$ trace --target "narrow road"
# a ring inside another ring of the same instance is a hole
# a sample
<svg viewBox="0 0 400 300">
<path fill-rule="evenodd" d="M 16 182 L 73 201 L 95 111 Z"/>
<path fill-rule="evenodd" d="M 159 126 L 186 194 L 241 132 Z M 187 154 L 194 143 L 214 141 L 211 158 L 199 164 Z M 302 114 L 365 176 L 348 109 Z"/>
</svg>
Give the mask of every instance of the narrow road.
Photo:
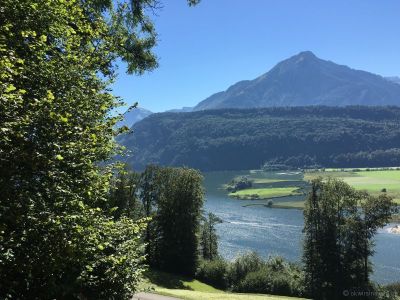
<svg viewBox="0 0 400 300">
<path fill-rule="evenodd" d="M 169 297 L 156 294 L 150 293 L 141 292 L 136 294 L 135 294 L 132 299 L 133 300 L 179 300 L 179 298 Z"/>
</svg>

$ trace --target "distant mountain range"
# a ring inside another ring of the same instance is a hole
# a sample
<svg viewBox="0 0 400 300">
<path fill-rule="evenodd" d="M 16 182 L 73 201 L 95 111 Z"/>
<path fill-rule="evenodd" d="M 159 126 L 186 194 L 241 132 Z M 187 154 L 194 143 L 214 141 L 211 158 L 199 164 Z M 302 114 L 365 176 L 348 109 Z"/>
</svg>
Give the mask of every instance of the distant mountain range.
<svg viewBox="0 0 400 300">
<path fill-rule="evenodd" d="M 400 105 L 400 87 L 400 78 L 387 78 L 367 72 L 354 69 L 318 58 L 311 51 L 305 51 L 279 63 L 268 72 L 253 80 L 246 80 L 238 82 L 230 87 L 225 91 L 217 93 L 200 102 L 194 109 L 195 111 L 211 109 L 230 108 L 250 108 L 284 106 L 302 106 L 317 105 L 336 106 L 359 105 Z"/>
<path fill-rule="evenodd" d="M 168 112 L 189 112 L 193 111 L 193 107 L 183 107 L 179 109 L 172 109 L 165 111 Z"/>
<path fill-rule="evenodd" d="M 184 107 L 180 109 L 173 109 L 166 111 L 176 113 L 225 108 L 254 108 L 288 106 L 313 106 L 317 105 L 334 106 L 363 105 L 369 106 L 400 105 L 400 77 L 384 77 L 364 71 L 360 71 L 319 58 L 310 51 L 304 51 L 279 63 L 268 72 L 253 80 L 244 80 L 233 85 L 225 91 L 214 94 L 199 103 L 194 107 Z M 130 127 L 153 113 L 143 108 L 137 108 L 125 113 L 124 118 L 118 125 Z"/>
<path fill-rule="evenodd" d="M 131 110 L 124 113 L 123 115 L 124 119 L 117 124 L 118 127 L 126 126 L 130 128 L 136 123 L 142 120 L 152 114 L 154 113 L 152 111 L 142 108 L 136 108 Z M 185 112 L 189 112 L 193 111 L 193 107 L 183 107 L 180 109 L 173 109 L 165 111 L 167 112 L 172 112 L 176 113 Z"/>
<path fill-rule="evenodd" d="M 148 116 L 152 114 L 152 112 L 146 109 L 137 107 L 129 111 L 129 110 L 123 114 L 124 119 L 117 124 L 118 127 L 126 126 L 130 128 L 136 123 L 140 121 Z"/>
</svg>

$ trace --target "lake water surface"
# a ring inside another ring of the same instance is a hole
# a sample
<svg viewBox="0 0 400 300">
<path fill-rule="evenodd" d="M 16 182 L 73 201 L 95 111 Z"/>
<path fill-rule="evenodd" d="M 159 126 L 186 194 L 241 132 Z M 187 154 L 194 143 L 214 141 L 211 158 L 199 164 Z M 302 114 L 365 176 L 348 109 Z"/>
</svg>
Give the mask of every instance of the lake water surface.
<svg viewBox="0 0 400 300">
<path fill-rule="evenodd" d="M 222 256 L 228 259 L 232 259 L 242 252 L 253 250 L 266 257 L 270 255 L 280 255 L 292 261 L 300 261 L 302 252 L 303 211 L 295 209 L 287 209 L 269 208 L 259 205 L 242 207 L 249 204 L 265 204 L 266 200 L 237 200 L 228 197 L 226 191 L 222 189 L 221 185 L 226 183 L 238 175 L 249 175 L 248 171 L 239 172 L 213 172 L 204 174 L 205 178 L 206 198 L 205 209 L 219 216 L 224 222 L 216 226 L 219 237 L 219 250 Z M 376 252 L 372 260 L 374 264 L 374 270 L 373 279 L 381 283 L 400 281 L 400 235 L 389 234 L 386 227 L 376 235 Z M 298 174 L 271 173 L 263 175 L 268 178 L 299 180 L 302 176 Z M 301 200 L 301 197 L 277 198 L 273 202 Z"/>
</svg>

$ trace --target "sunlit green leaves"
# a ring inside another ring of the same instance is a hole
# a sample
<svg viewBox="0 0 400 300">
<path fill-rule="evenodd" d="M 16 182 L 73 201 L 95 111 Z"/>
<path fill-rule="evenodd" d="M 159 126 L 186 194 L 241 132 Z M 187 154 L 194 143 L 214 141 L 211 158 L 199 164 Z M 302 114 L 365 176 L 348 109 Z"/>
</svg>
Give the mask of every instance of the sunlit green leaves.
<svg viewBox="0 0 400 300">
<path fill-rule="evenodd" d="M 0 237 L 0 298 L 31 299 L 128 299 L 134 291 L 143 268 L 142 244 L 140 235 L 146 224 L 146 219 L 137 223 L 124 217 L 118 219 L 110 218 L 110 209 L 105 203 L 109 200 L 110 180 L 113 174 L 113 167 L 105 164 L 117 151 L 114 141 L 116 119 L 109 114 L 122 102 L 107 90 L 115 78 L 115 62 L 119 57 L 128 64 L 128 72 L 140 74 L 157 66 L 156 58 L 151 50 L 156 43 L 156 32 L 151 20 L 146 14 L 147 8 L 156 6 L 156 0 L 125 1 L 97 0 L 2 0 L 0 11 Z"/>
<path fill-rule="evenodd" d="M 150 51 L 151 46 L 145 49 L 139 43 L 135 50 L 135 57 L 122 52 L 131 50 L 116 46 L 128 30 L 132 39 L 141 32 L 139 19 L 136 24 L 112 7 L 110 1 L 18 0 L 3 0 L 0 11 L 1 26 L 0 31 L 0 158 L 0 229 L 0 281 L 11 296 L 4 297 L 5 290 L 0 289 L 0 298 L 42 299 L 47 298 L 77 298 L 78 292 L 84 290 L 87 298 L 106 298 L 124 299 L 131 295 L 140 277 L 143 259 L 140 253 L 140 234 L 145 223 L 136 224 L 128 220 L 115 221 L 106 216 L 110 213 L 99 208 L 99 204 L 107 201 L 112 168 L 98 163 L 111 157 L 116 149 L 113 140 L 113 119 L 108 113 L 121 102 L 108 91 L 107 87 L 114 79 L 114 61 L 123 54 L 130 65 L 150 66 L 136 61 L 142 59 L 141 51 Z M 122 17 L 121 21 L 116 28 L 108 19 Z M 155 61 L 151 55 L 147 59 Z"/>
<path fill-rule="evenodd" d="M 9 84 L 6 88 L 5 91 L 5 93 L 9 93 L 16 90 L 16 88 L 13 84 Z"/>
<path fill-rule="evenodd" d="M 55 99 L 54 95 L 51 90 L 47 90 L 47 98 L 49 102 L 50 100 L 50 102 L 54 100 Z"/>
</svg>

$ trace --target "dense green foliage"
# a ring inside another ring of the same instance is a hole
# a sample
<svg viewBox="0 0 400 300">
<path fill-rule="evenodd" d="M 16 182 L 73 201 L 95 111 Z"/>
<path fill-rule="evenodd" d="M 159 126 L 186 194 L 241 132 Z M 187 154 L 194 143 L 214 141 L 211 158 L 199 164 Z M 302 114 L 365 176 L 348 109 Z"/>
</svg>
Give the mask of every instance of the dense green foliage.
<svg viewBox="0 0 400 300">
<path fill-rule="evenodd" d="M 143 217 L 151 217 L 143 213 L 143 208 L 138 196 L 137 195 L 138 185 L 139 187 L 140 174 L 135 172 L 130 171 L 126 166 L 120 170 L 112 179 L 110 185 L 110 190 L 109 194 L 108 201 L 103 204 L 103 209 L 107 209 L 113 215 L 116 220 L 124 216 L 134 220 L 138 220 Z"/>
<path fill-rule="evenodd" d="M 146 169 L 141 176 L 140 183 L 138 190 L 144 216 L 152 218 L 145 236 L 145 240 L 147 244 L 146 251 L 150 266 L 159 270 L 184 275 L 193 276 L 197 267 L 200 244 L 199 237 L 201 216 L 204 198 L 204 193 L 202 185 L 202 175 L 197 171 L 186 168 L 162 168 L 150 165 Z"/>
<path fill-rule="evenodd" d="M 304 277 L 300 266 L 290 263 L 279 257 L 271 257 L 266 260 L 262 259 L 258 254 L 253 252 L 246 253 L 238 257 L 232 262 L 228 262 L 220 258 L 209 261 L 205 260 L 201 262 L 196 274 L 196 277 L 200 280 L 216 287 L 236 292 L 251 293 L 259 293 L 285 295 L 292 296 L 300 296 L 304 295 Z"/>
<path fill-rule="evenodd" d="M 161 185 L 157 207 L 157 238 L 158 242 L 157 247 L 160 254 L 158 262 L 161 270 L 190 276 L 194 275 L 198 261 L 198 255 L 199 241 L 198 236 L 200 224 L 201 212 L 203 205 L 204 197 L 204 193 L 202 185 L 202 175 L 198 172 L 194 170 L 185 168 L 180 169 L 166 168 L 161 171 Z"/>
<path fill-rule="evenodd" d="M 257 270 L 249 272 L 239 284 L 236 288 L 236 290 L 242 292 L 263 293 L 292 296 L 300 296 L 304 295 L 304 289 L 303 272 L 299 266 L 287 262 L 280 257 L 273 257 L 268 260 Z"/>
<path fill-rule="evenodd" d="M 255 252 L 249 252 L 237 257 L 232 263 L 232 264 L 229 268 L 227 277 L 230 285 L 232 286 L 234 290 L 237 290 L 240 283 L 249 273 L 257 271 L 261 269 L 263 265 L 263 259 Z"/>
<path fill-rule="evenodd" d="M 140 74 L 157 66 L 157 62 L 151 51 L 156 42 L 156 34 L 152 23 L 146 14 L 159 2 L 151 0 L 126 1 L 96 0 L 3 0 L 0 9 L 0 226 L 0 298 L 31 299 L 128 299 L 135 290 L 143 268 L 143 253 L 140 235 L 146 225 L 144 221 L 134 222 L 126 212 L 132 203 L 113 202 L 127 197 L 109 191 L 113 168 L 103 163 L 115 154 L 114 127 L 119 118 L 109 117 L 120 101 L 111 94 L 108 87 L 115 77 L 115 63 L 118 58 L 126 63 L 128 72 Z M 112 205 L 119 205 L 122 210 L 114 212 Z M 126 179 L 118 178 L 121 183 Z"/>
<path fill-rule="evenodd" d="M 253 183 L 248 177 L 244 176 L 241 177 L 232 179 L 227 185 L 226 190 L 230 192 L 235 192 L 239 190 L 247 189 L 252 187 Z"/>
<path fill-rule="evenodd" d="M 198 268 L 196 271 L 196 278 L 203 282 L 211 285 L 217 288 L 224 289 L 228 288 L 227 272 L 229 265 L 228 261 L 218 257 L 212 260 L 201 260 Z"/>
<path fill-rule="evenodd" d="M 305 218 L 304 262 L 305 266 L 306 285 L 311 296 L 317 299 L 342 299 L 344 292 L 354 289 L 365 292 L 374 291 L 374 287 L 370 280 L 370 274 L 372 270 L 370 258 L 373 253 L 373 238 L 379 228 L 383 227 L 389 220 L 393 209 L 393 200 L 383 194 L 378 197 L 374 197 L 365 192 L 357 191 L 344 182 L 336 179 L 329 179 L 325 182 L 320 179 L 312 180 L 312 188 L 306 203 L 304 214 Z"/>
<path fill-rule="evenodd" d="M 218 256 L 218 237 L 216 231 L 216 224 L 222 223 L 222 219 L 221 219 L 212 213 L 208 213 L 203 219 L 201 226 L 200 237 L 201 257 L 206 260 L 215 260 Z"/>
<path fill-rule="evenodd" d="M 228 109 L 187 113 L 161 113 L 152 115 L 133 126 L 136 134 L 122 136 L 119 141 L 131 151 L 131 157 L 127 160 L 136 168 L 142 168 L 148 163 L 155 163 L 178 166 L 185 165 L 203 170 L 238 170 L 260 168 L 265 162 L 290 164 L 294 167 L 299 167 L 319 165 L 326 167 L 367 167 L 400 165 L 399 151 L 400 129 L 400 107 L 346 107 L 342 108 L 326 107 L 298 107 L 296 108 L 274 108 L 241 110 L 237 109 Z M 365 155 L 366 151 L 372 155 Z"/>
<path fill-rule="evenodd" d="M 202 217 L 202 212 L 204 197 L 201 174 L 196 170 L 185 168 L 164 168 L 153 165 L 149 165 L 141 174 L 129 170 L 126 166 L 117 173 L 111 182 L 109 201 L 106 203 L 110 212 L 115 218 L 128 217 L 134 220 L 149 219 L 143 239 L 144 243 L 143 249 L 146 254 L 146 261 L 151 268 L 180 275 L 193 276 L 198 264 L 199 255 L 210 260 L 218 256 L 218 249 L 215 225 L 222 221 L 211 213 L 206 217 Z"/>
<path fill-rule="evenodd" d="M 393 296 L 395 296 L 400 297 L 400 282 L 395 282 L 397 283 L 388 284 L 390 285 L 385 286 L 386 291 L 387 291 Z"/>
<path fill-rule="evenodd" d="M 158 267 L 158 262 L 157 264 L 159 253 L 157 245 L 158 240 L 156 239 L 157 233 L 158 228 L 156 220 L 157 209 L 159 182 L 158 184 L 159 176 L 159 167 L 153 165 L 149 165 L 144 171 L 141 175 L 138 188 L 138 194 L 142 207 L 143 214 L 144 216 L 152 219 L 147 226 L 144 240 L 146 244 L 146 252 L 148 264 L 152 267 Z"/>
</svg>

